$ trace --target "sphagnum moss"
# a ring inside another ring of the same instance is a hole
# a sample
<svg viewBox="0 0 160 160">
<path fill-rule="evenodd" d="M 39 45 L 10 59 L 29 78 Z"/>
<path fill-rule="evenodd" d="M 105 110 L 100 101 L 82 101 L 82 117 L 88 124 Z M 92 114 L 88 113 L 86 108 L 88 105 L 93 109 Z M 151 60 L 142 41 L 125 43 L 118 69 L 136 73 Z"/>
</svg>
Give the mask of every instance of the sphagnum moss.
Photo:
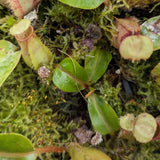
<svg viewBox="0 0 160 160">
<path fill-rule="evenodd" d="M 20 133 L 28 137 L 33 142 L 35 146 L 54 145 L 54 142 L 58 143 L 59 145 L 70 142 L 75 140 L 72 134 L 71 130 L 76 128 L 74 123 L 72 121 L 68 124 L 66 121 L 66 115 L 69 120 L 71 120 L 73 115 L 78 115 L 75 109 L 79 110 L 86 103 L 81 103 L 81 107 L 76 106 L 80 96 L 80 94 L 70 95 L 55 89 L 53 85 L 46 85 L 42 84 L 33 71 L 26 67 L 22 60 L 1 88 L 0 93 L 0 122 L 0 133 L 13 132 Z M 43 0 L 38 12 L 39 19 L 36 28 L 37 28 L 36 32 L 44 43 L 53 51 L 56 53 L 55 60 L 56 64 L 59 62 L 66 56 L 57 50 L 59 49 L 70 54 L 77 52 L 82 53 L 81 47 L 74 49 L 73 42 L 79 43 L 83 36 L 85 27 L 89 24 L 99 24 L 99 26 L 102 30 L 102 37 L 98 45 L 102 46 L 113 53 L 119 58 L 118 52 L 112 48 L 107 37 L 111 37 L 110 34 L 112 28 L 114 28 L 114 16 L 124 17 L 123 7 L 126 5 L 121 2 L 112 1 L 109 9 L 102 6 L 94 10 L 86 11 L 80 9 L 76 9 L 65 5 L 57 1 L 53 1 Z M 113 73 L 117 67 L 123 68 L 119 77 L 129 77 L 138 87 L 138 93 L 133 97 L 136 103 L 130 103 L 127 107 L 125 104 L 128 100 L 125 93 L 120 85 L 113 87 L 112 84 L 111 77 L 103 77 L 96 86 L 97 91 L 107 100 L 109 104 L 113 106 L 119 116 L 124 115 L 129 112 L 136 115 L 144 111 L 139 104 L 143 105 L 146 109 L 147 112 L 156 116 L 160 108 L 160 91 L 158 86 L 154 83 L 149 75 L 149 70 L 151 70 L 160 59 L 159 58 L 158 53 L 154 53 L 148 61 L 137 64 L 126 63 L 126 61 L 114 62 L 109 67 L 108 76 L 114 75 L 109 73 Z M 133 142 L 119 138 L 116 139 L 117 135 L 104 136 L 104 142 L 96 148 L 104 148 L 105 152 L 114 160 L 120 160 L 127 159 L 132 160 L 136 159 L 141 160 L 147 159 L 157 160 L 160 156 L 158 150 L 160 149 L 159 142 L 152 142 L 145 144 L 141 144 L 137 142 Z M 13 38 L 8 34 L 8 30 L 16 20 L 11 17 L 8 21 L 0 26 L 0 38 L 8 39 L 14 42 Z M 69 160 L 70 158 L 65 154 L 60 155 L 46 154 L 39 157 L 38 159 L 44 160 L 52 158 L 56 160 L 61 159 Z M 72 28 L 73 28 L 75 24 L 80 26 L 82 34 L 75 38 Z M 10 15 L 8 11 L 2 9 L 0 12 L 0 17 L 4 14 Z M 134 8 L 132 12 L 124 13 L 129 15 L 134 13 Z M 82 56 L 76 57 L 80 60 Z M 140 17 L 142 20 L 147 17 Z M 118 80 L 121 84 L 121 79 Z M 72 95 L 75 97 L 71 99 Z M 56 31 L 62 31 L 59 33 Z"/>
<path fill-rule="evenodd" d="M 58 112 L 59 108 L 57 108 L 56 101 L 62 102 L 61 98 L 60 100 L 61 95 L 52 87 L 45 86 L 44 84 L 38 84 L 41 82 L 37 79 L 37 75 L 35 74 L 21 62 L 16 68 L 14 72 L 10 75 L 8 79 L 1 88 L 0 93 L 0 102 L 1 106 L 0 111 L 0 132 L 3 133 L 12 133 L 10 132 L 20 133 L 28 137 L 32 142 L 36 146 L 50 146 L 56 144 L 62 145 L 69 142 L 73 140 L 73 137 L 71 133 L 71 129 L 76 127 L 73 122 L 65 123 L 65 117 L 62 113 Z M 50 156 L 55 157 L 51 154 L 47 154 L 47 160 Z M 45 158 L 41 155 L 41 159 L 45 159 Z M 54 113 L 51 108 L 54 107 Z M 64 131 L 63 128 L 67 128 Z"/>
</svg>

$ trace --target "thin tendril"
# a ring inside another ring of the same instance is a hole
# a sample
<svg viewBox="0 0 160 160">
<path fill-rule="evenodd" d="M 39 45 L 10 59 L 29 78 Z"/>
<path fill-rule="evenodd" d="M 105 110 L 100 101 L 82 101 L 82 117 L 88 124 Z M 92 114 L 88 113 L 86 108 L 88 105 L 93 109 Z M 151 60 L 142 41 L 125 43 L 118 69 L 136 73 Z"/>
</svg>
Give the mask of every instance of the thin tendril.
<svg viewBox="0 0 160 160">
<path fill-rule="evenodd" d="M 75 71 L 74 74 L 75 78 L 77 78 L 76 75 L 76 67 L 74 63 L 73 58 L 68 54 L 63 51 L 62 51 L 59 49 L 57 50 L 64 54 L 68 56 L 71 60 L 73 64 L 74 70 Z M 76 80 L 75 83 L 76 81 L 76 86 L 79 92 L 86 102 L 88 103 L 87 99 L 85 97 L 80 90 L 78 86 L 78 84 Z"/>
</svg>

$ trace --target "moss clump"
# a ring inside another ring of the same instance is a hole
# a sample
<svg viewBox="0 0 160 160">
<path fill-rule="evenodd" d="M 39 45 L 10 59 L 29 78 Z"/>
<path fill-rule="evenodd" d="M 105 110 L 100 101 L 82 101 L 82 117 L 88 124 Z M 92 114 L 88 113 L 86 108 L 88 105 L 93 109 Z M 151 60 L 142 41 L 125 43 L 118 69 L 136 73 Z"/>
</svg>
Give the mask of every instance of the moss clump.
<svg viewBox="0 0 160 160">
<path fill-rule="evenodd" d="M 55 87 L 54 85 L 49 86 L 42 83 L 37 79 L 37 75 L 25 65 L 21 61 L 18 65 L 14 71 L 7 80 L 1 88 L 0 93 L 0 102 L 1 106 L 0 111 L 0 132 L 3 133 L 12 133 L 10 132 L 20 133 L 26 136 L 31 140 L 35 147 L 56 145 L 54 143 L 61 145 L 61 142 L 64 145 L 74 140 L 74 138 L 71 133 L 71 130 L 77 126 L 71 121 L 66 122 L 67 112 L 64 107 L 69 103 L 63 99 L 60 93 Z M 59 103 L 64 106 L 63 111 L 60 112 Z M 53 154 L 48 154 L 46 158 L 54 158 Z M 45 159 L 46 154 L 45 156 L 40 156 L 41 159 Z"/>
<path fill-rule="evenodd" d="M 100 93 L 105 99 L 115 110 L 119 117 L 122 113 L 122 110 L 121 105 L 122 105 L 121 101 L 119 97 L 119 93 L 121 89 L 121 85 L 120 83 L 115 87 L 112 86 L 111 83 L 108 82 L 107 79 L 108 76 L 106 75 L 104 75 L 103 79 L 96 84 L 95 85 L 94 87 L 97 89 L 97 92 L 101 92 Z"/>
</svg>

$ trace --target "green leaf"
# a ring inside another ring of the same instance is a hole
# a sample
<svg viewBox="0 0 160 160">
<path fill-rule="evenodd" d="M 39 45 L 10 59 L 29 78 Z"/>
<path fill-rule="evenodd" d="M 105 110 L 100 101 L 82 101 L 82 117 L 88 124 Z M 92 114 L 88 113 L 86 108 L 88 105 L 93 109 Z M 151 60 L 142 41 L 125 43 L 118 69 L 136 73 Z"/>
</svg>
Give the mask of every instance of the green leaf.
<svg viewBox="0 0 160 160">
<path fill-rule="evenodd" d="M 71 143 L 68 148 L 69 148 L 69 153 L 70 155 L 72 160 L 111 160 L 111 158 L 101 151 L 94 148 L 86 147 L 78 145 L 80 144 L 75 143 Z"/>
<path fill-rule="evenodd" d="M 25 137 L 19 134 L 11 133 L 8 133 L 4 134 L 0 134 L 0 160 L 35 160 L 37 155 L 35 151 L 34 153 L 34 149 L 31 142 Z"/>
<path fill-rule="evenodd" d="M 5 40 L 0 40 L 0 76 L 1 74 L 0 79 L 0 87 L 7 78 L 16 66 L 17 65 L 19 61 L 21 56 L 20 52 L 16 52 L 14 51 L 18 48 L 11 43 Z"/>
<path fill-rule="evenodd" d="M 112 108 L 104 99 L 99 96 L 95 94 L 91 94 L 88 98 L 88 109 L 91 121 L 95 131 L 96 131 L 102 134 L 103 135 L 111 133 L 120 129 L 118 116 L 117 116 L 115 112 Z"/>
<path fill-rule="evenodd" d="M 56 86 L 60 89 L 66 92 L 74 92 L 84 89 L 88 82 L 88 77 L 86 72 L 83 67 L 80 66 L 74 59 L 66 58 L 57 66 L 57 67 L 54 72 L 53 77 L 53 81 Z"/>
<path fill-rule="evenodd" d="M 59 1 L 64 3 L 73 7 L 84 9 L 92 9 L 96 8 L 101 5 L 104 1 L 105 0 L 59 0 Z"/>
<path fill-rule="evenodd" d="M 0 60 L 4 57 L 6 57 L 4 56 L 8 53 L 10 53 L 16 50 L 18 48 L 10 42 L 5 40 L 0 40 Z"/>
<path fill-rule="evenodd" d="M 90 53 L 86 58 L 85 61 L 85 69 L 88 74 L 89 80 L 89 82 L 94 83 L 103 75 L 107 68 L 110 61 L 111 61 L 112 57 L 112 55 L 108 52 L 104 50 L 102 50 L 98 48 L 95 49 L 91 52 Z"/>
<path fill-rule="evenodd" d="M 160 36 L 159 32 L 160 22 L 160 16 L 155 16 L 157 17 L 153 17 L 149 19 L 145 22 L 142 24 L 141 34 L 142 34 L 149 37 L 151 39 L 152 39 L 154 46 L 154 50 L 156 50 L 160 49 Z"/>
</svg>

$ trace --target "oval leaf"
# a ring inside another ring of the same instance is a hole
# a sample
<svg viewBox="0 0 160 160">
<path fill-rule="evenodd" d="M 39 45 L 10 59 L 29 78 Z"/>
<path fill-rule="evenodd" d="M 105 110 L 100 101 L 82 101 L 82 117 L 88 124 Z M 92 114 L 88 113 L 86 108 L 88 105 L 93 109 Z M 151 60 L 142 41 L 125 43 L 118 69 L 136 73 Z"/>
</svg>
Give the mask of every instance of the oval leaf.
<svg viewBox="0 0 160 160">
<path fill-rule="evenodd" d="M 156 16 L 156 17 L 151 18 L 147 20 L 147 21 L 142 24 L 141 34 L 142 34 L 149 37 L 151 39 L 152 39 L 154 46 L 154 50 L 156 50 L 160 49 L 160 16 Z"/>
<path fill-rule="evenodd" d="M 84 9 L 92 9 L 96 8 L 101 5 L 104 1 L 105 0 L 58 0 L 63 3 L 64 3 L 73 7 Z"/>
<path fill-rule="evenodd" d="M 36 152 L 34 152 L 34 149 L 31 142 L 25 137 L 19 134 L 12 133 L 9 133 L 5 134 L 0 134 L 0 160 L 31 160 L 35 160 L 37 155 L 36 156 Z"/>
<path fill-rule="evenodd" d="M 0 87 L 7 78 L 16 66 L 17 65 L 19 61 L 21 56 L 20 52 L 13 52 L 18 48 L 11 43 L 5 40 L 0 40 L 0 76 L 1 74 L 0 79 Z"/>
<path fill-rule="evenodd" d="M 85 69 L 87 73 L 89 78 L 89 82 L 94 83 L 103 75 L 107 68 L 110 61 L 111 61 L 112 57 L 111 53 L 108 52 L 104 50 L 98 49 L 100 48 L 98 48 L 94 49 L 91 53 L 90 51 L 89 57 L 88 55 L 85 59 Z"/>
<path fill-rule="evenodd" d="M 110 133 L 112 133 L 120 129 L 118 116 L 116 114 L 112 107 L 106 102 L 105 101 L 104 99 L 99 96 L 95 94 L 91 94 L 88 98 L 88 108 L 91 121 L 95 131 L 101 133 L 103 135 Z"/>
<path fill-rule="evenodd" d="M 78 145 L 80 144 L 75 143 L 71 143 L 68 148 L 69 148 L 69 153 L 71 157 L 72 160 L 87 160 L 85 159 L 90 160 L 111 160 L 111 158 L 106 155 L 106 154 L 99 150 L 94 148 L 91 148 Z"/>
<path fill-rule="evenodd" d="M 75 92 L 81 90 L 85 87 L 88 82 L 88 77 L 86 72 L 74 59 L 66 58 L 57 66 L 57 67 L 54 72 L 53 77 L 53 81 L 56 86 L 60 89 L 66 92 Z"/>
</svg>

